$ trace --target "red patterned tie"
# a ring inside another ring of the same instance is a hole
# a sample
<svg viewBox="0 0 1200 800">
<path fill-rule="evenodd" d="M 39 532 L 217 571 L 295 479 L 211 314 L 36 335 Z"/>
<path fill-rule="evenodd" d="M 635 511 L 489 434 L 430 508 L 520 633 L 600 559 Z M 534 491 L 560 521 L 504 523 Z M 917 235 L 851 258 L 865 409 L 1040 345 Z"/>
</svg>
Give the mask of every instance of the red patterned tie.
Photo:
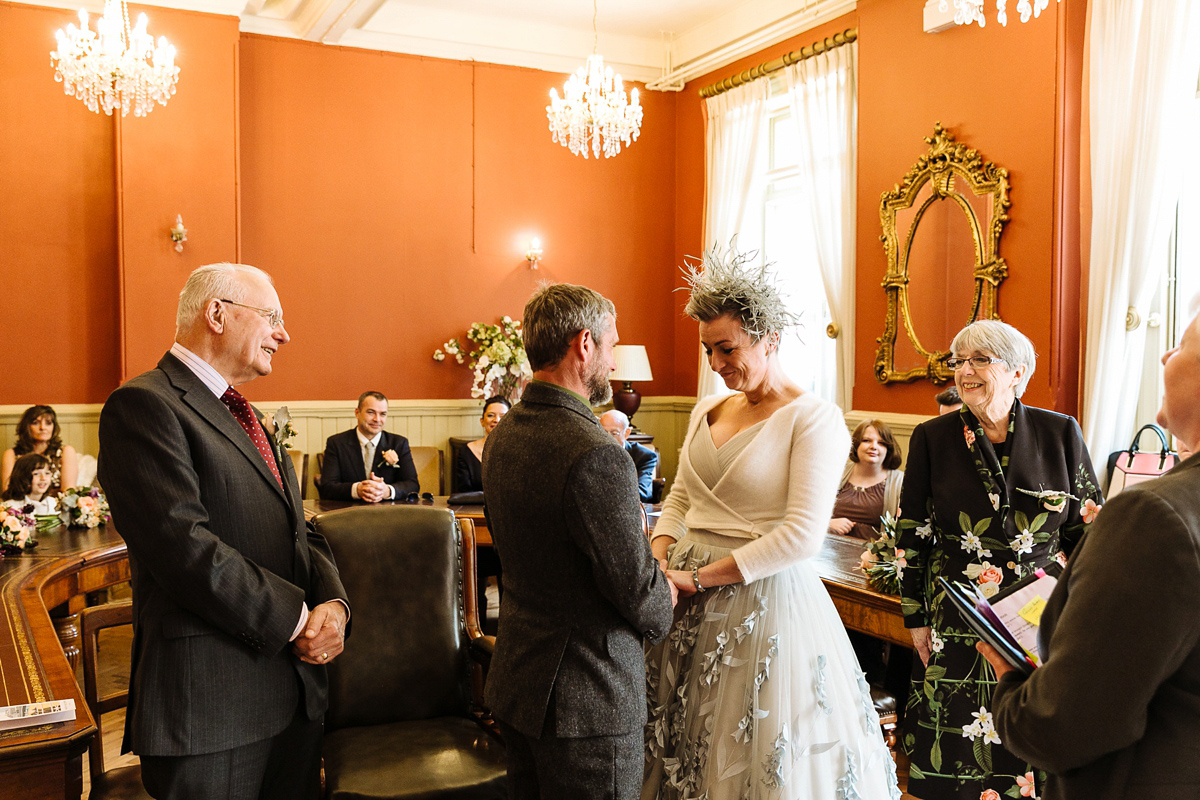
<svg viewBox="0 0 1200 800">
<path fill-rule="evenodd" d="M 266 438 L 265 432 L 253 412 L 247 400 L 238 392 L 233 387 L 229 387 L 220 399 L 224 404 L 228 406 L 235 418 L 246 432 L 275 477 L 282 488 L 282 480 L 272 452 Z"/>
</svg>

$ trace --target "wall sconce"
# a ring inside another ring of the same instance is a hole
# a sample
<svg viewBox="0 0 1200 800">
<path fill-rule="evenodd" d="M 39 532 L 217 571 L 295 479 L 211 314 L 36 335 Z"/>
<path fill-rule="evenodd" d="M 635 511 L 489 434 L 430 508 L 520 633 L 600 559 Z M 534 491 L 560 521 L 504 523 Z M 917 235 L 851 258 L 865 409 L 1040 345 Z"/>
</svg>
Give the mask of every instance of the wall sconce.
<svg viewBox="0 0 1200 800">
<path fill-rule="evenodd" d="M 529 264 L 530 269 L 537 269 L 539 261 L 543 254 L 543 250 L 541 242 L 537 236 L 530 240 L 530 244 L 525 256 Z"/>
<path fill-rule="evenodd" d="M 623 382 L 623 387 L 613 395 L 613 404 L 616 409 L 626 414 L 631 422 L 640 405 L 641 395 L 632 386 L 633 381 L 652 381 L 652 374 L 645 345 L 616 345 L 613 349 L 615 368 L 610 375 L 610 380 Z"/>
<path fill-rule="evenodd" d="M 175 250 L 181 253 L 183 250 L 183 242 L 187 241 L 187 230 L 183 224 L 181 214 L 177 216 L 176 225 L 170 229 L 170 238 L 175 244 Z"/>
</svg>

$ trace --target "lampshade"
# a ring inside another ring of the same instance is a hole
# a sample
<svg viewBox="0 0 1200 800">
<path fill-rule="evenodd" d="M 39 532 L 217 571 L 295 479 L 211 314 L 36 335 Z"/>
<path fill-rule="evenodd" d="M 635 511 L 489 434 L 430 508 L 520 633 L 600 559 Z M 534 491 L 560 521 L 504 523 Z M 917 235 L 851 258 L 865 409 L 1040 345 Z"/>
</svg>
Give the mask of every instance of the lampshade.
<svg viewBox="0 0 1200 800">
<path fill-rule="evenodd" d="M 610 376 L 610 380 L 627 381 L 648 381 L 653 379 L 652 373 L 645 346 L 641 345 L 616 345 L 614 349 L 615 369 Z"/>
</svg>

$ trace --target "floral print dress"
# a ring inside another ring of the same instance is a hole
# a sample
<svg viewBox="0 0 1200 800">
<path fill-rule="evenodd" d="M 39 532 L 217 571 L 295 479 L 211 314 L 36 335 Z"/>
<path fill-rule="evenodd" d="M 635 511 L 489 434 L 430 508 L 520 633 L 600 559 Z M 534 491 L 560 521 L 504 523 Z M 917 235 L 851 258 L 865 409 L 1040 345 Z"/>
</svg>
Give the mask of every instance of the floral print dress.
<svg viewBox="0 0 1200 800">
<path fill-rule="evenodd" d="M 974 648 L 978 639 L 966 626 L 936 583 L 937 578 L 978 585 L 987 597 L 1071 550 L 1099 508 L 1101 497 L 1080 429 L 1072 417 L 1025 406 L 1017 399 L 1010 415 L 1007 441 L 997 446 L 988 441 L 977 418 L 966 408 L 921 424 L 913 431 L 902 494 L 897 546 L 905 551 L 907 564 L 901 575 L 902 606 L 907 627 L 931 627 L 932 654 L 927 667 L 914 657 L 913 684 L 905 715 L 902 745 L 910 757 L 909 793 L 924 800 L 993 800 L 1041 797 L 1045 774 L 1004 750 L 988 708 L 995 682 L 993 670 Z"/>
</svg>

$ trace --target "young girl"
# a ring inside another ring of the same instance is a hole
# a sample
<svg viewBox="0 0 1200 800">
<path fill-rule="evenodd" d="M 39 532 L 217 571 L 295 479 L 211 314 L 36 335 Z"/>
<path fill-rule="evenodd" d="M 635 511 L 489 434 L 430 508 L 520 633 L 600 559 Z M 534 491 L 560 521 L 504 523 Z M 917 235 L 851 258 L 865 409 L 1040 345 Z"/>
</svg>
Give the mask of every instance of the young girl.
<svg viewBox="0 0 1200 800">
<path fill-rule="evenodd" d="M 15 461 L 8 485 L 1 499 L 8 501 L 15 501 L 50 507 L 43 513 L 55 513 L 55 498 L 45 496 L 52 483 L 52 462 L 46 455 L 31 453 L 19 457 Z"/>
</svg>

